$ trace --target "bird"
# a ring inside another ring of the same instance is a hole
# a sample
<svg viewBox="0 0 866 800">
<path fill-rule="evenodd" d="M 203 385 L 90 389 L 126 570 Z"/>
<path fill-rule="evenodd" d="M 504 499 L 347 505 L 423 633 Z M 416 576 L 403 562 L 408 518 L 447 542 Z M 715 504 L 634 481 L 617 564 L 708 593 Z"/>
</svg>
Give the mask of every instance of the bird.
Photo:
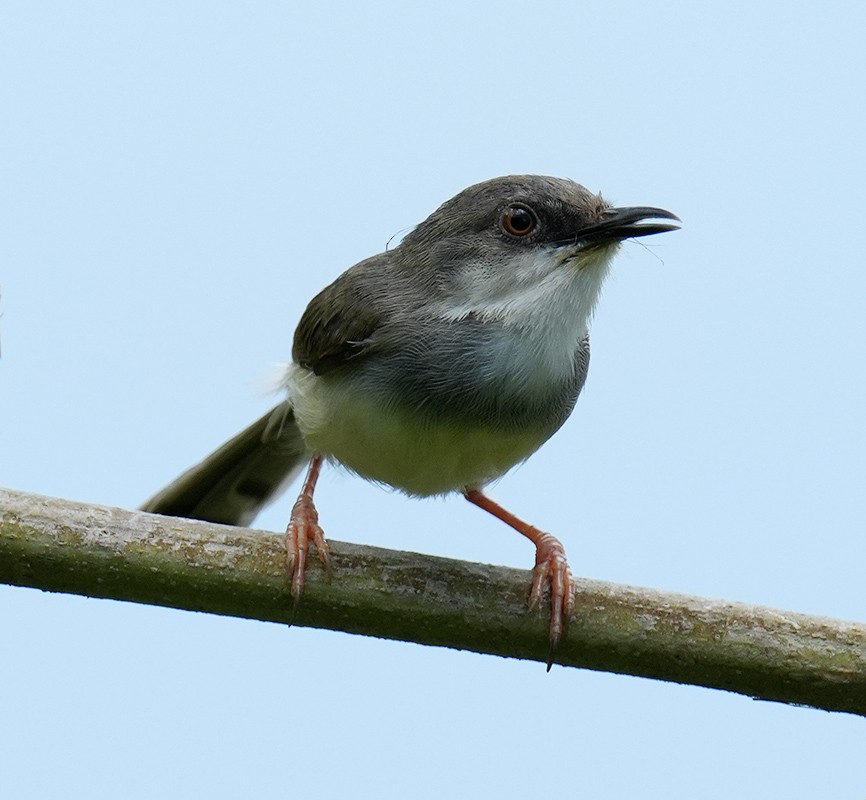
<svg viewBox="0 0 866 800">
<path fill-rule="evenodd" d="M 332 462 L 365 479 L 419 498 L 458 493 L 529 539 L 536 549 L 528 606 L 534 608 L 550 593 L 549 646 L 553 655 L 574 609 L 574 582 L 563 544 L 555 536 L 520 519 L 486 494 L 489 485 L 538 450 L 569 418 L 585 382 L 589 363 L 589 328 L 612 260 L 623 241 L 679 229 L 680 218 L 667 210 L 645 206 L 617 207 L 573 180 L 539 175 L 507 175 L 471 185 L 440 206 L 395 246 L 351 266 L 310 301 L 295 330 L 283 401 L 146 502 L 143 511 L 246 527 L 306 467 L 306 472 L 285 533 L 287 571 L 295 603 L 301 595 L 311 545 L 327 568 L 331 557 L 313 496 L 323 464 Z"/>
</svg>

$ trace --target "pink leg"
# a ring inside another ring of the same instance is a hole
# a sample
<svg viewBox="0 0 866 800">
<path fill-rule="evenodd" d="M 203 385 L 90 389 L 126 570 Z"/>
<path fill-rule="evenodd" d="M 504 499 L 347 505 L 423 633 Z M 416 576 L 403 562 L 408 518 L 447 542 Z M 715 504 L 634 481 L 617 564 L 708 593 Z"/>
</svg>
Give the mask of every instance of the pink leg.
<svg viewBox="0 0 866 800">
<path fill-rule="evenodd" d="M 297 602 L 303 588 L 306 565 L 310 542 L 315 545 L 320 559 L 326 568 L 330 568 L 329 549 L 322 529 L 318 523 L 318 514 L 314 504 L 313 495 L 323 461 L 322 455 L 314 455 L 310 462 L 305 480 L 298 498 L 293 507 L 285 538 L 288 568 L 292 576 L 291 585 L 291 593 Z"/>
<path fill-rule="evenodd" d="M 561 638 L 566 624 L 574 610 L 574 584 L 563 546 L 560 541 L 550 534 L 542 531 L 521 520 L 477 489 L 471 489 L 463 493 L 467 500 L 490 513 L 529 539 L 536 547 L 536 561 L 533 573 L 533 581 L 529 597 L 529 608 L 535 607 L 541 599 L 544 590 L 549 584 L 551 593 L 550 652 L 548 664 L 550 670 L 552 654 Z"/>
</svg>

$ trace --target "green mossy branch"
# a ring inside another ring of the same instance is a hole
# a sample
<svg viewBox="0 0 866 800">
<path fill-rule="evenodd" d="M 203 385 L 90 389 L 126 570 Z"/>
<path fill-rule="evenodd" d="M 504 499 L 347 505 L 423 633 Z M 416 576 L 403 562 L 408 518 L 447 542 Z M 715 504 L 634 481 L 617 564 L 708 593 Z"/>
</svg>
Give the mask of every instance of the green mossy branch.
<svg viewBox="0 0 866 800">
<path fill-rule="evenodd" d="M 42 589 L 334 630 L 546 662 L 548 627 L 544 609 L 529 612 L 525 605 L 530 572 L 331 541 L 333 574 L 328 577 L 315 559 L 309 568 L 303 601 L 294 609 L 287 585 L 282 535 L 71 502 L 0 489 L 0 582 Z M 866 715 L 866 625 L 595 581 L 577 580 L 576 614 L 555 656 L 555 663 L 722 689 L 762 699 Z"/>
</svg>

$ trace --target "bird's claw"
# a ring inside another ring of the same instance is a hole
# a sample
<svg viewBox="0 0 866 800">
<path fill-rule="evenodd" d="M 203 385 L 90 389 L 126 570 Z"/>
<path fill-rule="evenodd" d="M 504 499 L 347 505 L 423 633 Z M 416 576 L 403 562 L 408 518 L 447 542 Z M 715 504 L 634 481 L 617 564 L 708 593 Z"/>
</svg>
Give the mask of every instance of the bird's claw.
<svg viewBox="0 0 866 800">
<path fill-rule="evenodd" d="M 543 533 L 537 541 L 536 561 L 533 573 L 533 581 L 529 597 L 530 610 L 539 604 L 546 588 L 550 586 L 551 612 L 549 635 L 550 645 L 547 668 L 551 668 L 553 656 L 557 646 L 562 637 L 567 623 L 573 613 L 575 588 L 570 568 L 567 561 L 564 548 L 560 541 L 550 534 Z"/>
<path fill-rule="evenodd" d="M 318 523 L 318 514 L 311 496 L 302 494 L 294 504 L 285 536 L 285 544 L 288 570 L 291 576 L 290 592 L 297 602 L 303 589 L 308 552 L 311 542 L 315 547 L 319 557 L 326 569 L 330 569 L 330 557 L 329 548 L 322 529 Z"/>
</svg>

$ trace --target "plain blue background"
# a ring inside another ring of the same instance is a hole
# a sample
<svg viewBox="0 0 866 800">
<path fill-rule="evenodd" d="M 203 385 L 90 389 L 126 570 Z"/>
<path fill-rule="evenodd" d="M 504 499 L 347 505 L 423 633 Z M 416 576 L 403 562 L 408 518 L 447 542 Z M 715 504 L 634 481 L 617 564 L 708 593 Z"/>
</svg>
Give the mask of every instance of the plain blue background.
<svg viewBox="0 0 866 800">
<path fill-rule="evenodd" d="M 866 620 L 866 492 L 864 488 L 866 381 L 864 187 L 866 8 L 863 4 L 500 3 L 5 3 L 0 14 L 0 293 L 0 485 L 130 509 L 270 406 L 274 363 L 289 360 L 293 329 L 308 299 L 349 265 L 375 252 L 469 183 L 511 172 L 534 172 L 574 178 L 619 204 L 662 205 L 683 217 L 683 231 L 625 246 L 598 309 L 589 381 L 572 419 L 547 446 L 493 489 L 506 506 L 562 537 L 578 575 L 852 619 Z M 708 690 L 441 650 L 342 635 L 0 586 L 0 768 L 4 797 L 465 797 L 864 798 L 866 723 L 861 718 L 760 702 Z M 330 470 L 320 484 L 319 507 L 329 537 L 529 568 L 533 553 L 527 542 L 458 498 L 421 503 Z M 256 522 L 271 531 L 284 528 L 292 498 L 284 498 Z"/>
</svg>

